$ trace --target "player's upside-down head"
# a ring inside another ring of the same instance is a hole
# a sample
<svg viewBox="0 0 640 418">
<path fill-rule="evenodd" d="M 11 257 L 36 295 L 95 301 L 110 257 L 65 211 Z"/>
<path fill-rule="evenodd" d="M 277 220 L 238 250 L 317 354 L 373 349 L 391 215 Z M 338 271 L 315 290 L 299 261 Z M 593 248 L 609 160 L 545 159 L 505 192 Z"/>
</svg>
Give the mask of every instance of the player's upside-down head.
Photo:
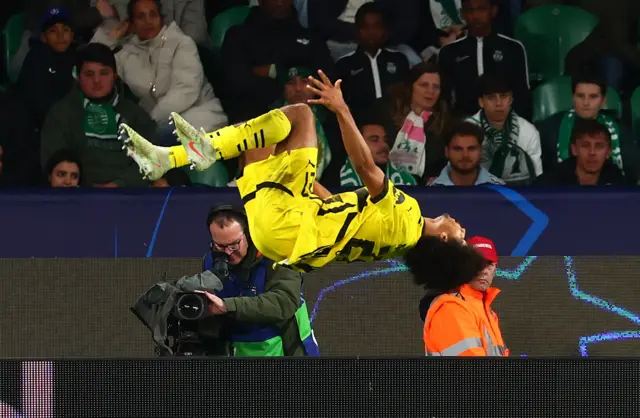
<svg viewBox="0 0 640 418">
<path fill-rule="evenodd" d="M 464 284 L 470 283 L 486 266 L 486 261 L 476 250 L 466 245 L 464 241 L 452 240 L 445 241 L 436 236 L 423 236 L 412 249 L 405 254 L 405 262 L 412 274 L 415 283 L 429 290 L 443 292 L 449 292 Z"/>
<path fill-rule="evenodd" d="M 463 242 L 467 231 L 453 218 L 446 214 L 444 214 L 436 218 L 430 218 L 424 217 L 424 224 L 423 235 L 426 236 L 438 237 L 441 241 L 454 241 Z"/>
</svg>

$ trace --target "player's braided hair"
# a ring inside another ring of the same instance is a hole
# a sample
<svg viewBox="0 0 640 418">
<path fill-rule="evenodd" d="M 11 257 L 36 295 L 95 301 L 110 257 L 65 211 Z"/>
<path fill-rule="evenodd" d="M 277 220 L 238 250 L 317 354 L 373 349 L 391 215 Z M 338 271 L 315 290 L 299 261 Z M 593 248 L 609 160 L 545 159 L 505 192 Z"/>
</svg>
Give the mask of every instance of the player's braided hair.
<svg viewBox="0 0 640 418">
<path fill-rule="evenodd" d="M 430 290 L 444 292 L 450 291 L 464 284 L 471 282 L 484 268 L 486 263 L 483 257 L 473 249 L 456 241 L 449 241 L 445 242 L 436 237 L 421 237 L 415 247 L 408 251 L 405 257 L 405 261 L 411 272 L 415 283 Z"/>
</svg>

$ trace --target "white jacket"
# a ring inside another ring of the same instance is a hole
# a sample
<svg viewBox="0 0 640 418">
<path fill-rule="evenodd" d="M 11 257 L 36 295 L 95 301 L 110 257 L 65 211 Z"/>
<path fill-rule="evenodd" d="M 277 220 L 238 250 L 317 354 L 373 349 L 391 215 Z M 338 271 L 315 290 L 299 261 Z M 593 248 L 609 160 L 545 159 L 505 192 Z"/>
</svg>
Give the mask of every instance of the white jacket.
<svg viewBox="0 0 640 418">
<path fill-rule="evenodd" d="M 540 135 L 535 126 L 522 117 L 518 116 L 519 134 L 516 144 L 526 152 L 532 160 L 535 171 L 535 175 L 538 176 L 542 174 L 541 145 Z M 481 127 L 481 110 L 467 120 Z M 489 170 L 491 160 L 483 160 L 483 166 Z M 508 165 L 513 162 L 508 159 L 506 164 Z"/>
<path fill-rule="evenodd" d="M 120 42 L 109 39 L 109 27 L 105 24 L 97 30 L 91 42 L 99 42 L 113 48 L 120 43 L 123 49 L 116 53 L 117 70 L 119 76 L 140 100 L 139 105 L 148 112 L 157 123 L 167 122 L 171 112 L 177 112 L 197 128 L 202 127 L 208 132 L 227 125 L 228 120 L 220 102 L 215 96 L 212 86 L 205 77 L 195 42 L 181 31 L 175 22 L 164 27 L 154 39 L 142 41 L 136 36 L 127 37 Z"/>
<path fill-rule="evenodd" d="M 166 24 L 175 21 L 183 32 L 192 38 L 197 43 L 205 46 L 209 44 L 209 39 L 208 26 L 205 14 L 205 4 L 204 0 L 161 0 L 162 15 Z M 128 19 L 127 10 L 127 5 L 130 0 L 110 0 L 110 2 L 117 10 L 120 20 L 124 20 Z M 90 5 L 95 7 L 98 0 L 91 0 Z"/>
</svg>

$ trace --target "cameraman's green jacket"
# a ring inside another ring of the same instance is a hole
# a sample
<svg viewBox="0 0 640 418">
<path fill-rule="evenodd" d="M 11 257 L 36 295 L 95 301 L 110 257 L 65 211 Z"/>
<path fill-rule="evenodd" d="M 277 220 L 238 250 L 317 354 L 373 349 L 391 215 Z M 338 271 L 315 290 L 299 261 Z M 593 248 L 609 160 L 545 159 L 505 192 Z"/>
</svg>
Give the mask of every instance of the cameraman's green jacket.
<svg viewBox="0 0 640 418">
<path fill-rule="evenodd" d="M 231 278 L 225 281 L 225 288 L 217 293 L 224 301 L 228 311 L 227 317 L 232 320 L 229 331 L 237 337 L 242 337 L 242 332 L 272 336 L 276 333 L 279 338 L 271 338 L 256 342 L 234 342 L 236 355 L 243 356 L 301 356 L 312 355 L 317 349 L 311 328 L 306 304 L 301 296 L 302 288 L 302 275 L 285 267 L 272 267 L 273 263 L 263 257 L 251 244 L 245 259 L 238 265 L 230 268 Z M 253 281 L 253 275 L 261 275 L 263 271 L 265 276 L 263 284 Z M 210 266 L 205 258 L 205 269 Z M 242 293 L 243 296 L 226 297 Z"/>
</svg>

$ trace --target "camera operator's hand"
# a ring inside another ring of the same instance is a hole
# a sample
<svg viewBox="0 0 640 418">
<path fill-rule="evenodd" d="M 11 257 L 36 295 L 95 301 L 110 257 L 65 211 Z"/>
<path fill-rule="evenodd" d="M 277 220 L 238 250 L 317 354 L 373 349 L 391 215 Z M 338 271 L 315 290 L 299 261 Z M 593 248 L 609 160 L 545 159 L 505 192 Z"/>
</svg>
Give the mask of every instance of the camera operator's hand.
<svg viewBox="0 0 640 418">
<path fill-rule="evenodd" d="M 221 315 L 227 313 L 227 308 L 223 300 L 217 296 L 208 292 L 204 291 L 196 291 L 196 292 L 205 294 L 211 303 L 210 305 L 210 312 L 214 315 Z"/>
</svg>

